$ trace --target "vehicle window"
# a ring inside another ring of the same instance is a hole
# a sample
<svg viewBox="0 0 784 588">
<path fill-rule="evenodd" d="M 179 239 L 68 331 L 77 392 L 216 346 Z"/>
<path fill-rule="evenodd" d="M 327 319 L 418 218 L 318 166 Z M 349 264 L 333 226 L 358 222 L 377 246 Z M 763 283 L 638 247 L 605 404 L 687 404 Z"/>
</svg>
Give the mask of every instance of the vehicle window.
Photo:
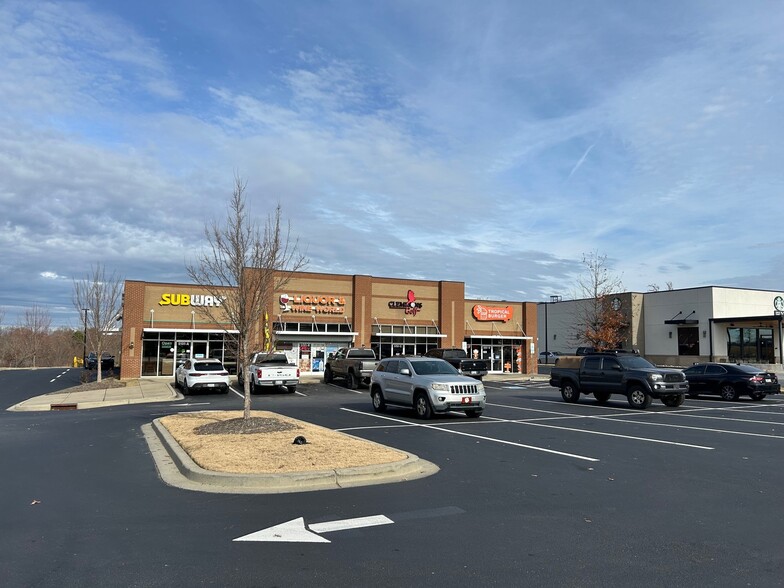
<svg viewBox="0 0 784 588">
<path fill-rule="evenodd" d="M 620 368 L 620 363 L 613 358 L 603 358 L 603 369 L 607 370 L 611 370 Z"/>
<path fill-rule="evenodd" d="M 742 372 L 749 374 L 754 374 L 759 373 L 764 370 L 762 370 L 750 365 L 740 364 L 742 365 L 737 365 L 733 366 L 734 370 Z"/>
<path fill-rule="evenodd" d="M 447 362 L 440 360 L 435 360 L 431 361 L 418 361 L 412 362 L 412 366 L 415 373 L 419 375 L 448 374 L 453 375 L 458 374 L 457 369 Z"/>
<path fill-rule="evenodd" d="M 684 370 L 684 374 L 689 375 L 699 375 L 704 374 L 706 366 L 702 365 L 696 365 L 688 368 Z"/>
<path fill-rule="evenodd" d="M 400 364 L 399 360 L 392 360 L 386 363 L 386 369 L 385 371 L 389 373 L 398 373 L 399 369 L 399 364 Z"/>
<path fill-rule="evenodd" d="M 353 349 L 351 355 L 356 358 L 367 359 L 375 359 L 375 352 L 371 349 Z"/>
<path fill-rule="evenodd" d="M 458 349 L 452 350 L 444 350 L 442 356 L 443 358 L 454 359 L 461 359 L 466 357 L 465 351 Z"/>
<path fill-rule="evenodd" d="M 602 357 L 588 357 L 584 363 L 584 369 L 599 370 L 601 367 L 601 363 Z"/>
<path fill-rule="evenodd" d="M 258 363 L 269 364 L 273 364 L 288 365 L 288 358 L 283 354 L 273 354 L 275 355 L 270 355 L 259 358 Z"/>
<path fill-rule="evenodd" d="M 387 368 L 387 364 L 383 362 L 381 362 L 376 366 L 376 370 L 374 371 L 382 372 L 387 371 L 386 366 Z"/>
<path fill-rule="evenodd" d="M 616 358 L 626 369 L 637 369 L 654 368 L 656 366 L 641 356 L 633 355 L 623 355 Z"/>
<path fill-rule="evenodd" d="M 709 375 L 718 375 L 727 373 L 727 370 L 723 366 L 715 365 L 707 365 L 705 373 Z"/>
<path fill-rule="evenodd" d="M 202 372 L 207 372 L 224 371 L 223 365 L 217 362 L 196 362 L 194 366 L 195 370 Z"/>
</svg>

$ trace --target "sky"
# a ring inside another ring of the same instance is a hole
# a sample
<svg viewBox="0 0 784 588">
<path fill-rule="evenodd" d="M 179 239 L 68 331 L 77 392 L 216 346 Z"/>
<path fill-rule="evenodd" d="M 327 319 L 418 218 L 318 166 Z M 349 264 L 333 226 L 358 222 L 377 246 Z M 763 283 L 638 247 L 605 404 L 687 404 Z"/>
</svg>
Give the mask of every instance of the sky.
<svg viewBox="0 0 784 588">
<path fill-rule="evenodd" d="M 244 180 L 252 217 L 262 223 L 278 204 L 308 260 L 306 271 L 464 282 L 466 298 L 535 302 L 573 296 L 585 254 L 599 253 L 628 292 L 710 285 L 784 290 L 784 2 L 756 0 L 569 1 L 497 0 L 299 0 L 291 2 L 256 0 L 94 0 L 70 2 L 0 0 L 0 311 L 4 325 L 16 324 L 32 305 L 47 308 L 55 325 L 79 327 L 81 320 L 72 303 L 74 279 L 84 279 L 97 263 L 124 279 L 188 283 L 185 267 L 203 252 L 205 224 L 225 219 L 235 176 Z"/>
</svg>

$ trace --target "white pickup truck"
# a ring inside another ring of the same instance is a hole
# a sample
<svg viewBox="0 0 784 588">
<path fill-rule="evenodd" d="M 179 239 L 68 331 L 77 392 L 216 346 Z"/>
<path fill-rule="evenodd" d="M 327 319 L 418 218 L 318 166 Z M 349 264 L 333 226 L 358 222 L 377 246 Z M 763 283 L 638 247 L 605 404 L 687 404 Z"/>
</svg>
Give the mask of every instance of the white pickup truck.
<svg viewBox="0 0 784 588">
<path fill-rule="evenodd" d="M 276 390 L 284 386 L 289 393 L 294 393 L 299 382 L 300 371 L 298 367 L 290 363 L 286 355 L 282 353 L 266 352 L 257 352 L 252 355 L 245 371 L 249 381 L 251 394 L 255 394 L 265 390 Z M 239 384 L 243 385 L 243 374 L 239 374 L 238 379 Z"/>
</svg>

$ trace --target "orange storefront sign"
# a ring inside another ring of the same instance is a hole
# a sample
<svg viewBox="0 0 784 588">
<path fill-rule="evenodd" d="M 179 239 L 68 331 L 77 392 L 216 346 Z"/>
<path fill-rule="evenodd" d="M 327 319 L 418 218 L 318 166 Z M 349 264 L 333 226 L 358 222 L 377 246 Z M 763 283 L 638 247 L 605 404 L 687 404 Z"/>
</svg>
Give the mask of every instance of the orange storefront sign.
<svg viewBox="0 0 784 588">
<path fill-rule="evenodd" d="M 513 308 L 509 306 L 505 307 L 488 306 L 478 304 L 473 307 L 472 313 L 475 319 L 479 321 L 499 321 L 508 322 L 513 316 Z"/>
</svg>

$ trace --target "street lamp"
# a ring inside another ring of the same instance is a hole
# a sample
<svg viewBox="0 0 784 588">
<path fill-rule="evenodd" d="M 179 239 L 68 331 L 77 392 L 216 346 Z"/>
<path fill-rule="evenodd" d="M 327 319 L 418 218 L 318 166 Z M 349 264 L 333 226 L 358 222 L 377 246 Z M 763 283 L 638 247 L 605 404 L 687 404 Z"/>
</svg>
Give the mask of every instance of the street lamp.
<svg viewBox="0 0 784 588">
<path fill-rule="evenodd" d="M 84 314 L 83 317 L 83 368 L 86 368 L 86 359 L 87 351 L 86 353 L 87 333 L 87 313 L 89 309 L 85 308 L 81 308 Z"/>
</svg>

